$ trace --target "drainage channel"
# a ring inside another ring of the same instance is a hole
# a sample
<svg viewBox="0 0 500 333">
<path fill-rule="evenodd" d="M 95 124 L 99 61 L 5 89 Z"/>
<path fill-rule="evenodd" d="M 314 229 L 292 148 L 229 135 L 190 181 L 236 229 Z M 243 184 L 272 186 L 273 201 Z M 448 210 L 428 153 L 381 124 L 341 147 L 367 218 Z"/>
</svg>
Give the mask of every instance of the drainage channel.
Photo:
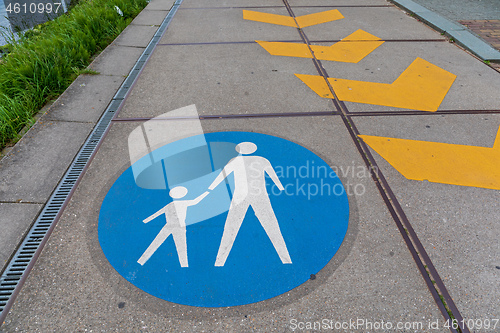
<svg viewBox="0 0 500 333">
<path fill-rule="evenodd" d="M 90 135 L 80 150 L 50 198 L 0 277 L 0 327 L 4 321 L 15 299 L 28 275 L 36 261 L 76 187 L 97 150 L 101 142 L 108 130 L 112 120 L 122 105 L 124 100 L 165 32 L 183 0 L 176 0 L 165 18 L 148 45 L 113 98 Z"/>
</svg>

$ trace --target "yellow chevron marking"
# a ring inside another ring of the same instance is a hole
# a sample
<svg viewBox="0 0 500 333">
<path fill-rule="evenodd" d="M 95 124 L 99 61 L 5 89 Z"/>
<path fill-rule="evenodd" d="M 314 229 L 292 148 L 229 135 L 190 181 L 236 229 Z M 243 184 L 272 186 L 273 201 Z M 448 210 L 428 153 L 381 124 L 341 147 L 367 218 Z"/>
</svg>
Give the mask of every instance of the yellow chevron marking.
<svg viewBox="0 0 500 333">
<path fill-rule="evenodd" d="M 312 26 L 319 24 L 333 21 L 338 20 L 345 17 L 337 10 L 332 10 L 316 13 L 300 16 L 295 18 L 288 16 L 260 12 L 247 10 L 243 10 L 243 19 L 248 20 L 267 23 L 286 26 L 291 27 L 302 28 Z"/>
<path fill-rule="evenodd" d="M 327 46 L 309 45 L 315 57 L 320 60 L 344 62 L 353 63 L 357 63 L 373 51 L 383 43 L 379 38 L 362 30 L 357 31 L 331 46 Z M 308 45 L 300 43 L 255 41 L 272 55 L 307 58 L 313 58 Z"/>
<path fill-rule="evenodd" d="M 363 135 L 358 136 L 386 160 L 407 179 L 418 180 L 427 180 L 431 182 L 500 190 L 500 127 L 492 148 L 411 140 Z"/>
<path fill-rule="evenodd" d="M 340 100 L 345 101 L 412 109 L 426 111 L 436 112 L 457 76 L 420 58 L 417 58 L 393 83 L 389 84 L 332 78 L 327 79 Z M 318 76 L 294 74 L 300 79 L 321 97 L 328 98 L 333 98 L 323 77 Z"/>
</svg>

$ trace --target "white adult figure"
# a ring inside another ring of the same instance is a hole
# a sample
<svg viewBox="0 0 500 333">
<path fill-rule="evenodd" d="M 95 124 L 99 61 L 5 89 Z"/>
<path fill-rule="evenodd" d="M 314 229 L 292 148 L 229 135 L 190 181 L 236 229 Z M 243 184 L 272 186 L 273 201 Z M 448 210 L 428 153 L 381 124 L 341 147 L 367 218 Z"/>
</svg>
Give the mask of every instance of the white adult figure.
<svg viewBox="0 0 500 333">
<path fill-rule="evenodd" d="M 172 234 L 181 267 L 188 267 L 187 245 L 186 238 L 186 226 L 185 222 L 187 214 L 187 208 L 200 202 L 210 192 L 204 192 L 203 194 L 192 200 L 176 200 L 182 198 L 189 192 L 184 186 L 177 186 L 170 191 L 169 194 L 174 200 L 149 217 L 143 220 L 144 223 L 147 223 L 159 216 L 165 214 L 166 220 L 166 224 L 160 231 L 156 237 L 140 258 L 139 257 L 138 263 L 144 265 L 147 261 L 163 242 Z"/>
<path fill-rule="evenodd" d="M 225 224 L 223 234 L 217 256 L 215 266 L 224 266 L 244 218 L 249 207 L 252 206 L 255 214 L 272 243 L 283 264 L 290 264 L 292 262 L 282 235 L 266 189 L 265 174 L 266 172 L 280 190 L 284 190 L 283 186 L 270 163 L 266 158 L 258 156 L 245 156 L 253 153 L 257 150 L 257 146 L 251 142 L 242 142 L 236 146 L 236 150 L 240 155 L 230 160 L 208 189 L 212 190 L 224 180 L 229 174 L 234 173 L 234 192 Z"/>
</svg>

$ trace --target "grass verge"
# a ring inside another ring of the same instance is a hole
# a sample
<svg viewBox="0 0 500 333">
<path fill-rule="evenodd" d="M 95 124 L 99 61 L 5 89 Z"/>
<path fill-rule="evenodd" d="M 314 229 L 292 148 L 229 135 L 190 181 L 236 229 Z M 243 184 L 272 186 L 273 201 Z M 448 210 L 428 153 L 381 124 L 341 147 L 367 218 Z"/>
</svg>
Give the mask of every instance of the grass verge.
<svg viewBox="0 0 500 333">
<path fill-rule="evenodd" d="M 131 21 L 147 4 L 148 0 L 81 0 L 67 13 L 55 19 L 26 32 L 16 41 L 11 40 L 10 44 L 6 46 L 8 53 L 0 61 L 0 150 L 10 141 L 17 139 L 18 133 L 24 126 L 32 122 L 33 117 L 43 106 L 46 102 L 62 93 L 71 83 L 88 65 L 94 55 L 102 50 L 117 37 Z"/>
</svg>

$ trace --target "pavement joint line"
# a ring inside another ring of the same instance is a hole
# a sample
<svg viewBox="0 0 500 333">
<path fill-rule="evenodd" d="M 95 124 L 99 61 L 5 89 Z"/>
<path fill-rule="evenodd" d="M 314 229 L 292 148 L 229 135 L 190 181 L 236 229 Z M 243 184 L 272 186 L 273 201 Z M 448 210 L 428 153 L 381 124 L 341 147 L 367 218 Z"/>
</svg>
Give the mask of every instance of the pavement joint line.
<svg viewBox="0 0 500 333">
<path fill-rule="evenodd" d="M 257 44 L 257 41 L 235 41 L 225 42 L 222 41 L 218 42 L 201 42 L 179 43 L 161 43 L 156 46 L 184 46 L 207 45 L 214 45 L 237 44 Z M 409 42 L 448 42 L 448 39 L 406 39 L 392 40 L 380 39 L 380 41 L 387 42 L 400 42 L 404 43 Z M 318 40 L 310 41 L 310 43 L 336 43 L 341 41 L 341 39 L 337 40 Z M 266 42 L 280 42 L 295 43 L 299 43 L 304 42 L 301 40 L 270 40 Z M 344 41 L 347 42 L 373 42 L 368 40 L 352 40 L 350 41 Z"/>
<path fill-rule="evenodd" d="M 98 75 L 109 77 L 118 77 L 123 78 L 124 76 L 125 75 L 113 74 L 109 74 L 99 73 Z"/>
<path fill-rule="evenodd" d="M 183 117 L 134 117 L 118 118 L 112 119 L 112 123 L 125 122 L 139 122 L 152 120 L 152 119 L 160 121 L 169 121 L 191 119 L 209 120 L 214 119 L 254 118 L 289 117 L 327 116 L 336 116 L 342 114 L 338 111 L 310 111 L 308 112 L 297 112 L 275 113 L 240 114 L 224 114 L 202 115 L 195 117 L 191 117 L 187 116 Z M 442 110 L 434 112 L 408 110 L 406 111 L 403 110 L 399 111 L 360 111 L 350 112 L 349 115 L 353 117 L 374 116 L 384 117 L 389 116 L 418 116 L 441 115 L 454 115 L 477 114 L 500 114 L 500 110 Z"/>
<path fill-rule="evenodd" d="M 156 25 L 152 24 L 154 25 L 148 24 L 132 24 L 130 25 L 144 27 L 144 26 L 149 27 L 159 27 L 159 25 Z"/>
<path fill-rule="evenodd" d="M 42 205 L 46 203 L 44 202 L 37 202 L 25 201 L 19 200 L 17 201 L 0 201 L 0 204 L 31 204 Z"/>
<path fill-rule="evenodd" d="M 400 110 L 402 111 L 360 111 L 350 112 L 350 116 L 413 116 L 417 116 L 421 115 L 425 116 L 430 115 L 454 115 L 477 114 L 499 114 L 500 110 L 441 110 L 433 112 L 423 111 L 416 111 L 410 110 L 406 111 Z"/>
<path fill-rule="evenodd" d="M 136 46 L 121 44 L 117 43 L 116 46 L 125 47 L 136 48 L 140 49 L 144 49 L 147 47 L 141 46 Z"/>
<path fill-rule="evenodd" d="M 112 99 L 94 128 L 69 166 L 48 200 L 11 258 L 1 273 L 0 280 L 0 286 L 9 289 L 6 303 L 0 303 L 0 326 L 1 326 L 28 276 L 34 266 L 44 247 L 69 201 L 102 143 L 108 132 L 113 118 L 118 114 L 128 93 L 121 100 Z M 135 72 L 134 83 L 151 55 L 159 39 L 154 37 L 161 37 L 166 30 L 178 8 L 183 0 L 176 0 L 156 33 L 131 71 L 131 73 Z M 30 254 L 28 260 L 23 253 L 29 250 Z M 14 266 L 22 263 L 21 272 Z M 141 63 L 141 69 L 137 72 L 137 63 Z M 147 57 L 143 60 L 145 53 Z M 132 83 L 129 88 L 133 87 Z"/>
<path fill-rule="evenodd" d="M 97 123 L 93 121 L 89 121 L 71 120 L 59 119 L 55 118 L 51 118 L 51 116 L 52 115 L 48 114 L 46 120 L 45 119 L 44 123 L 50 122 L 48 123 L 55 123 L 53 122 L 62 123 L 68 123 L 85 124 L 95 124 Z"/>
<path fill-rule="evenodd" d="M 448 292 L 446 287 L 422 244 L 393 192 L 370 151 L 362 140 L 356 139 L 355 143 L 370 170 L 372 177 L 376 184 L 407 246 L 410 251 L 421 274 L 445 319 L 452 323 L 454 319 L 463 322 L 463 318 Z M 347 115 L 346 120 L 351 127 L 353 139 L 358 138 L 359 132 L 353 121 L 349 121 L 351 115 Z M 464 325 L 461 332 L 465 333 L 469 332 L 468 328 Z M 450 332 L 459 332 L 459 331 L 450 327 Z M 374 169 L 378 170 L 375 173 Z"/>
<path fill-rule="evenodd" d="M 382 8 L 387 7 L 385 8 L 390 8 L 393 6 L 391 5 L 340 5 L 334 6 L 336 5 L 291 5 L 291 7 L 296 8 L 337 8 L 335 7 L 342 8 Z"/>
<path fill-rule="evenodd" d="M 185 46 L 204 45 L 215 45 L 236 44 L 257 44 L 257 42 L 255 41 L 238 41 L 224 42 L 220 41 L 222 42 L 202 42 L 182 43 L 172 43 L 158 44 L 158 46 Z M 290 42 L 302 42 L 299 40 L 290 40 L 292 41 L 287 41 Z M 274 41 L 277 42 L 288 42 L 285 40 L 280 40 L 278 41 Z"/>
<path fill-rule="evenodd" d="M 308 6 L 304 5 L 294 6 L 292 7 L 296 8 L 389 8 L 394 7 L 391 5 L 312 5 Z M 284 8 L 287 6 L 274 5 L 270 6 L 230 6 L 208 7 L 189 7 L 179 8 L 179 10 L 196 10 L 217 9 L 243 9 L 250 8 L 254 9 L 271 8 Z"/>
<path fill-rule="evenodd" d="M 436 13 L 418 4 L 411 0 L 388 0 L 436 30 L 443 33 L 457 44 L 461 46 L 477 56 L 483 61 L 500 62 L 500 52 L 484 41 L 475 35 L 464 26 L 458 23 L 451 21 Z"/>
<path fill-rule="evenodd" d="M 302 29 L 297 28 L 300 35 L 308 46 L 313 57 L 313 62 L 318 72 L 325 80 L 334 99 L 333 100 L 334 105 L 341 114 L 343 120 L 358 150 L 370 171 L 372 177 L 378 188 L 410 252 L 428 288 L 444 318 L 450 320 L 456 319 L 460 322 L 463 318 L 447 290 L 441 278 L 430 259 L 397 199 L 367 146 L 358 136 L 359 132 L 355 124 L 351 118 L 350 113 L 344 102 L 340 101 L 333 88 L 328 81 L 328 75 L 320 60 L 316 59 L 310 47 L 310 43 L 306 35 Z M 286 6 L 291 17 L 295 18 L 293 11 L 287 0 L 282 0 Z M 466 333 L 470 332 L 465 324 L 461 332 Z M 457 332 L 454 328 L 450 327 L 450 331 Z M 373 167 L 377 170 L 376 174 Z"/>
<path fill-rule="evenodd" d="M 135 122 L 148 121 L 154 119 L 160 121 L 170 121 L 190 119 L 208 120 L 217 119 L 224 119 L 247 118 L 255 118 L 288 117 L 299 117 L 322 116 L 336 116 L 341 114 L 336 111 L 313 111 L 309 112 L 298 112 L 276 113 L 247 114 L 230 114 L 208 115 L 202 115 L 195 117 L 186 116 L 182 117 L 140 117 L 134 118 L 130 117 L 124 118 L 117 118 L 112 120 L 112 122 Z"/>
<path fill-rule="evenodd" d="M 448 40 L 444 39 L 379 39 L 379 41 L 387 42 L 391 43 L 392 42 L 398 42 L 402 43 L 411 42 L 448 42 Z M 343 40 L 341 40 L 312 40 L 309 42 L 314 43 L 326 43 L 339 42 Z M 358 42 L 356 43 L 363 42 L 372 42 L 372 40 L 349 40 L 343 42 Z"/>
<path fill-rule="evenodd" d="M 277 5 L 273 5 L 271 6 L 229 6 L 209 7 L 189 7 L 179 8 L 179 10 L 199 10 L 224 9 L 241 9 L 250 8 L 254 9 L 265 8 L 283 8 L 286 6 Z"/>
<path fill-rule="evenodd" d="M 371 175 L 395 223 L 413 258 L 415 263 L 423 278 L 428 288 L 444 318 L 448 320 L 452 320 L 456 318 L 451 317 L 445 304 L 441 299 L 441 289 L 437 289 L 428 270 L 428 266 L 433 266 L 431 262 L 422 261 L 421 252 L 419 252 L 412 240 L 416 240 L 420 243 L 417 236 L 416 238 L 410 237 L 410 234 L 414 234 L 413 228 L 409 225 L 403 225 L 403 216 L 407 222 L 406 216 L 398 202 L 391 199 L 394 195 L 387 182 L 374 160 L 370 152 L 369 151 L 362 153 L 362 158 L 369 167 Z M 353 138 L 357 129 L 353 123 L 349 121 L 346 116 L 345 121 L 347 126 L 351 126 L 350 128 Z M 356 139 L 355 144 L 360 151 L 362 151 L 364 143 Z M 450 331 L 454 333 L 458 333 L 457 330 L 450 327 Z M 378 169 L 375 173 L 373 166 Z M 427 256 L 424 249 L 424 255 Z M 458 318 L 462 318 L 460 315 Z"/>
<path fill-rule="evenodd" d="M 118 45 L 118 44 L 116 45 L 121 47 L 128 48 L 135 48 L 144 49 L 147 48 L 143 46 L 139 46 L 125 45 Z M 112 74 L 106 74 L 109 75 L 114 75 Z"/>
</svg>

